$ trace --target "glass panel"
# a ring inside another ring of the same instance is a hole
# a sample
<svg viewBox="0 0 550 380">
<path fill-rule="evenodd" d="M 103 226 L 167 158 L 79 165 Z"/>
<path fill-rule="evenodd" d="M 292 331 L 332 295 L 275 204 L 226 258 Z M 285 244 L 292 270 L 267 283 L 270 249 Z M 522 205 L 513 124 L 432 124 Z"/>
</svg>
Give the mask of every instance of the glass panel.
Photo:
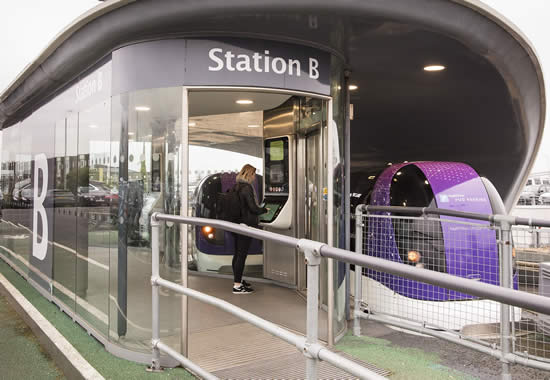
<svg viewBox="0 0 550 380">
<path fill-rule="evenodd" d="M 306 173 L 307 203 L 306 208 L 307 212 L 306 219 L 306 226 L 307 238 L 317 241 L 321 241 L 319 219 L 319 178 L 321 174 L 319 166 L 319 144 L 320 136 L 318 133 L 308 136 L 306 146 Z"/>
<path fill-rule="evenodd" d="M 331 62 L 331 85 L 332 107 L 332 120 L 329 121 L 329 128 L 334 128 L 333 133 L 334 141 L 329 149 L 333 149 L 333 155 L 334 159 L 333 166 L 333 202 L 334 227 L 333 234 L 333 245 L 340 248 L 345 248 L 344 199 L 344 114 L 345 100 L 344 93 L 341 89 L 345 87 L 344 83 L 342 62 L 337 58 L 332 55 Z M 335 261 L 333 274 L 334 284 L 334 334 L 338 335 L 346 328 L 345 313 L 345 263 Z"/>
<path fill-rule="evenodd" d="M 2 147 L 2 201 L 3 207 L 0 240 L 0 247 L 3 253 L 24 273 L 28 273 L 28 261 L 32 240 L 32 232 L 25 228 L 26 216 L 25 208 L 30 207 L 28 203 L 33 199 L 25 197 L 30 189 L 30 175 L 25 176 L 30 169 L 25 170 L 25 155 L 21 153 L 21 138 L 23 125 L 20 123 L 3 130 Z"/>
<path fill-rule="evenodd" d="M 76 195 L 78 176 L 78 158 L 77 154 L 78 140 L 78 115 L 73 114 L 57 122 L 55 126 L 55 163 L 56 169 L 55 186 L 50 195 L 54 208 L 54 226 L 53 230 L 54 250 L 54 260 L 53 273 L 54 281 L 53 294 L 69 308 L 74 311 L 75 305 L 76 273 L 76 262 L 77 244 Z"/>
<path fill-rule="evenodd" d="M 111 204 L 114 200 L 110 170 L 110 123 L 110 100 L 98 104 L 79 114 L 79 133 L 78 152 L 79 156 L 77 198 L 78 205 L 77 216 L 77 227 L 78 231 L 77 244 L 77 313 L 106 335 L 108 328 L 109 251 L 111 235 L 116 231 L 110 213 Z"/>
<path fill-rule="evenodd" d="M 112 104 L 111 157 L 110 189 L 118 200 L 111 205 L 111 215 L 115 221 L 116 231 L 111 234 L 110 245 L 110 339 L 135 350 L 150 351 L 151 323 L 151 236 L 150 217 L 153 212 L 179 213 L 181 202 L 179 170 L 181 146 L 182 88 L 172 88 L 145 90 L 113 97 Z M 179 227 L 168 223 L 162 226 L 160 236 L 161 276 L 169 280 L 179 282 L 181 274 Z M 181 308 L 180 297 L 169 291 L 161 291 L 161 331 L 163 337 L 174 337 L 178 336 Z M 179 343 L 179 338 L 174 338 L 174 347 Z"/>
<path fill-rule="evenodd" d="M 32 210 L 33 190 L 31 174 L 31 162 L 32 134 L 29 121 L 27 120 L 19 125 L 20 131 L 18 149 L 16 155 L 16 172 L 17 180 L 14 192 L 14 197 L 16 201 L 18 210 L 17 225 L 22 234 L 16 251 L 18 258 L 28 270 L 32 253 Z"/>
</svg>

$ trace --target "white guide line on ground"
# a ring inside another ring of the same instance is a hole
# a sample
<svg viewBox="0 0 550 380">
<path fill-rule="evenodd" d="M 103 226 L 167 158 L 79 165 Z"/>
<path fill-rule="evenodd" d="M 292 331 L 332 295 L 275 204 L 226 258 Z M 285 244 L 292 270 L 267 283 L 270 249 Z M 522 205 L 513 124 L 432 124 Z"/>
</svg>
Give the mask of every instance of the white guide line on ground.
<svg viewBox="0 0 550 380">
<path fill-rule="evenodd" d="M 81 355 L 57 330 L 4 276 L 0 273 L 0 283 L 10 294 L 26 313 L 42 331 L 57 349 L 71 362 L 74 367 L 85 379 L 96 380 L 105 379 L 102 375 L 84 359 Z"/>
<path fill-rule="evenodd" d="M 76 251 L 59 243 L 53 242 L 47 242 L 51 245 L 54 245 L 63 249 L 75 255 L 79 258 L 92 264 L 106 271 L 109 271 L 109 267 L 95 260 L 80 254 Z M 169 291 L 164 289 L 160 289 L 161 296 L 168 297 L 172 295 Z M 17 228 L 18 227 L 25 229 L 32 233 L 32 231 L 26 227 L 21 225 L 16 225 L 10 222 L 6 221 L 0 221 L 5 222 L 10 224 Z M 146 261 L 141 259 L 137 254 L 135 258 L 142 263 L 150 265 L 150 261 Z M 118 305 L 116 300 L 113 296 L 109 296 L 117 306 L 117 309 Z M 177 293 L 173 296 L 177 297 L 181 297 L 183 295 Z M 176 279 L 175 282 L 177 283 L 181 283 L 181 279 Z M 145 329 L 136 325 L 135 328 Z M 151 329 L 147 329 L 147 331 L 151 331 Z"/>
<path fill-rule="evenodd" d="M 19 260 L 37 275 L 42 278 L 45 282 L 50 283 L 57 289 L 71 299 L 76 299 L 76 303 L 81 306 L 91 314 L 95 316 L 99 320 L 106 325 L 109 326 L 109 320 L 107 314 L 106 314 L 87 301 L 80 297 L 70 290 L 65 287 L 57 281 L 51 279 L 31 264 L 23 257 L 4 246 L 0 245 L 0 248 L 3 249 L 11 255 Z M 122 311 L 116 299 L 113 295 L 109 295 L 110 300 L 116 305 L 118 311 L 122 313 L 129 325 L 139 330 L 147 332 L 152 332 L 151 328 L 141 326 L 131 321 Z M 160 333 L 173 333 L 173 330 L 161 329 Z"/>
<path fill-rule="evenodd" d="M 56 242 L 51 243 L 53 242 L 48 241 L 48 245 L 53 245 L 64 249 L 71 253 L 75 254 L 77 257 L 94 265 L 107 271 L 109 271 L 109 267 L 108 266 L 88 257 L 84 256 L 80 254 L 75 250 Z M 28 231 L 32 234 L 32 230 L 22 225 L 18 224 L 18 227 L 22 228 Z M 42 238 L 39 234 L 40 238 Z"/>
</svg>

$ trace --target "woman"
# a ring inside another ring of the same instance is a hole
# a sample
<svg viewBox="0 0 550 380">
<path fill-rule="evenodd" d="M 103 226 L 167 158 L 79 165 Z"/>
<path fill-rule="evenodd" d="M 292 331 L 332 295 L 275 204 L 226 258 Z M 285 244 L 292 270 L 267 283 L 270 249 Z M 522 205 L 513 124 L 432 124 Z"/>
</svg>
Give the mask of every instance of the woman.
<svg viewBox="0 0 550 380">
<path fill-rule="evenodd" d="M 256 177 L 256 168 L 246 163 L 237 176 L 234 190 L 238 193 L 240 201 L 241 218 L 241 222 L 251 227 L 258 227 L 260 215 L 268 211 L 265 207 L 261 207 L 258 202 L 258 198 L 253 184 Z M 243 235 L 233 234 L 235 241 L 235 252 L 232 262 L 234 277 L 233 294 L 248 294 L 254 291 L 247 282 L 242 279 L 246 259 L 252 238 Z"/>
</svg>

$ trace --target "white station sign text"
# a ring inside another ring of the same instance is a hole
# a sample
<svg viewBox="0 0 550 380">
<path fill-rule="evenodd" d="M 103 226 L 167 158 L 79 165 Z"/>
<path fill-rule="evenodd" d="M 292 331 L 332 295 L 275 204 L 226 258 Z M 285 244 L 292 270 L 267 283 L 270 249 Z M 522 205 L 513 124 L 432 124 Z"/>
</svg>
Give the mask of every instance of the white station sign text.
<svg viewBox="0 0 550 380">
<path fill-rule="evenodd" d="M 211 48 L 208 54 L 212 64 L 208 66 L 208 71 L 218 71 L 225 70 L 229 71 L 248 72 L 267 73 L 272 72 L 278 74 L 283 74 L 300 77 L 302 73 L 302 62 L 298 59 L 287 59 L 280 57 L 271 57 L 269 50 L 265 50 L 263 55 L 255 51 L 252 55 L 244 54 L 235 54 L 229 50 L 225 51 L 221 48 Z M 312 79 L 318 79 L 320 74 L 319 71 L 319 61 L 315 58 L 309 57 L 308 62 L 307 75 Z"/>
</svg>

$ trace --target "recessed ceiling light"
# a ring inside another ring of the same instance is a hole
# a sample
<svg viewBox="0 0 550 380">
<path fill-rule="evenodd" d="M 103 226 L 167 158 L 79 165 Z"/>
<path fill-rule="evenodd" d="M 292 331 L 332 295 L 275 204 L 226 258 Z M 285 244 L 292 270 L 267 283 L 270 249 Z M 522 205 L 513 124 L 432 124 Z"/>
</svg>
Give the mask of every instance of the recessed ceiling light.
<svg viewBox="0 0 550 380">
<path fill-rule="evenodd" d="M 93 124 L 89 125 L 89 127 L 93 129 L 97 128 L 97 125 Z"/>
<path fill-rule="evenodd" d="M 446 67 L 442 65 L 427 65 L 429 66 L 425 66 L 424 69 L 426 71 L 432 72 L 437 71 L 441 71 L 445 69 Z"/>
<path fill-rule="evenodd" d="M 146 106 L 136 106 L 135 109 L 137 111 L 141 111 L 143 112 L 150 111 L 150 107 Z"/>
<path fill-rule="evenodd" d="M 189 122 L 188 126 L 192 127 L 196 126 L 196 123 L 194 122 Z"/>
<path fill-rule="evenodd" d="M 349 87 L 348 87 L 350 91 L 353 91 L 358 89 L 358 86 L 356 85 L 349 85 Z"/>
<path fill-rule="evenodd" d="M 393 164 L 390 162 L 388 162 L 387 165 L 390 166 Z"/>
<path fill-rule="evenodd" d="M 375 177 L 376 176 L 372 175 L 367 178 L 370 180 L 371 180 L 375 178 Z"/>
<path fill-rule="evenodd" d="M 253 101 L 248 99 L 240 99 L 236 101 L 237 104 L 246 105 L 253 104 Z"/>
<path fill-rule="evenodd" d="M 134 132 L 128 132 L 128 135 L 134 135 Z"/>
<path fill-rule="evenodd" d="M 254 124 L 252 125 L 248 125 L 248 128 L 259 128 L 260 126 L 261 125 Z"/>
</svg>

